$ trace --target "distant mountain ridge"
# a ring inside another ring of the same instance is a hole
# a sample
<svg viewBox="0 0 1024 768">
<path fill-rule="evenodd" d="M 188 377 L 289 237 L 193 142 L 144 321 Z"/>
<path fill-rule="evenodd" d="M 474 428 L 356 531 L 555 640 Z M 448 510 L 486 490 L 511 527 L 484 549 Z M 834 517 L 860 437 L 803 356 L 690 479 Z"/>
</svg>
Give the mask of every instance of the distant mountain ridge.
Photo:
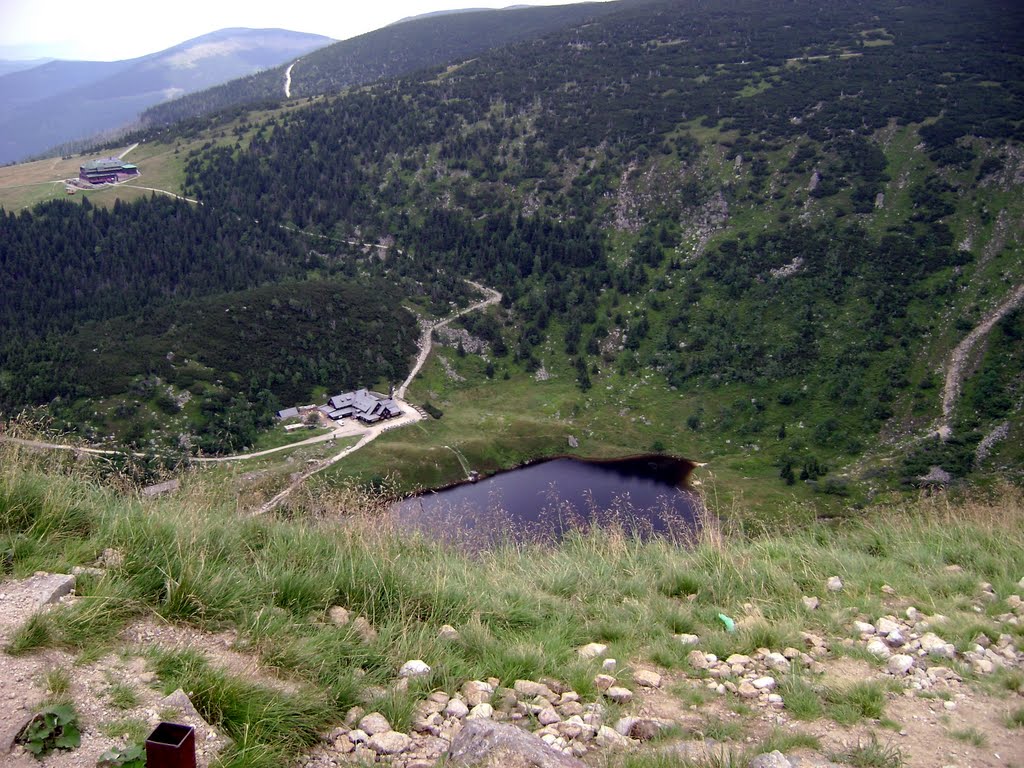
<svg viewBox="0 0 1024 768">
<path fill-rule="evenodd" d="M 404 76 L 420 70 L 465 60 L 500 46 L 532 39 L 609 14 L 621 8 L 621 3 L 579 3 L 574 5 L 541 7 L 519 6 L 498 10 L 483 9 L 429 14 L 404 20 L 383 28 L 317 50 L 296 63 L 291 72 L 291 98 L 334 93 L 350 86 L 367 84 L 383 78 Z M 243 105 L 283 98 L 284 65 L 278 68 L 240 79 L 148 109 L 142 116 L 143 126 L 158 127 Z"/>
<path fill-rule="evenodd" d="M 133 59 L 110 62 L 56 60 L 0 76 L 0 98 L 7 108 L 0 122 L 0 164 L 20 159 L 64 143 L 122 127 L 134 121 L 144 109 L 167 99 L 204 88 L 287 61 L 331 42 L 327 37 L 278 29 L 253 29 L 231 28 L 209 33 L 162 51 Z"/>
</svg>

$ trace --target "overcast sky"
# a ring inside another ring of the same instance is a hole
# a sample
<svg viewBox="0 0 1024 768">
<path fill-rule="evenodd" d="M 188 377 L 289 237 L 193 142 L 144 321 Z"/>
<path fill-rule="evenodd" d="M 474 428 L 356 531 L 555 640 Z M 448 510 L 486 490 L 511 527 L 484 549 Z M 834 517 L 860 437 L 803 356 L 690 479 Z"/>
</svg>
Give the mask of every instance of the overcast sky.
<svg viewBox="0 0 1024 768">
<path fill-rule="evenodd" d="M 43 57 L 96 60 L 114 60 L 131 58 L 162 50 L 191 38 L 226 27 L 279 28 L 320 34 L 337 39 L 345 39 L 386 25 L 404 17 L 453 8 L 498 8 L 516 4 L 514 0 L 293 0 L 168 0 L 154 2 L 143 0 L 0 0 L 0 59 L 21 59 Z M 565 5 L 574 0 L 527 0 L 526 5 Z"/>
</svg>

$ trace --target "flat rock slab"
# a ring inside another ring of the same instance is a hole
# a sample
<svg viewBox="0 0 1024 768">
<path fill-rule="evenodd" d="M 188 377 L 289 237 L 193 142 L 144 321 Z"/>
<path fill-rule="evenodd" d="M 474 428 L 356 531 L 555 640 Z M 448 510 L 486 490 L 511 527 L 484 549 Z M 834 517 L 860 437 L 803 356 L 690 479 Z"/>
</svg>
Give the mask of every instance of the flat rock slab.
<svg viewBox="0 0 1024 768">
<path fill-rule="evenodd" d="M 6 641 L 14 630 L 45 605 L 54 603 L 74 590 L 76 582 L 75 576 L 67 574 L 40 573 L 26 579 L 0 583 L 0 639 Z"/>
<path fill-rule="evenodd" d="M 447 768 L 587 768 L 584 763 L 549 746 L 536 736 L 517 727 L 488 720 L 469 720 L 452 742 L 448 755 Z"/>
</svg>

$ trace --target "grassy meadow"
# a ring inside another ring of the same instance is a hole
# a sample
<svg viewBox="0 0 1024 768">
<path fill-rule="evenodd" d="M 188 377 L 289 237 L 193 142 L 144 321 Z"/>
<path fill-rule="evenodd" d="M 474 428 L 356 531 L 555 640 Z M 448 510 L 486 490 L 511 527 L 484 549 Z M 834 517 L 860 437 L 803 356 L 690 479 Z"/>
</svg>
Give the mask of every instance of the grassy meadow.
<svg viewBox="0 0 1024 768">
<path fill-rule="evenodd" d="M 239 518 L 234 486 L 198 471 L 187 475 L 178 495 L 145 501 L 129 483 L 73 459 L 3 446 L 0 464 L 0 548 L 8 577 L 23 578 L 39 570 L 67 572 L 76 565 L 93 565 L 112 547 L 122 558 L 100 575 L 82 575 L 77 588 L 80 599 L 31 619 L 6 649 L 22 655 L 47 647 L 61 647 L 86 662 L 119 648 L 121 630 L 144 617 L 214 631 L 235 630 L 238 648 L 291 684 L 285 690 L 230 675 L 193 653 L 153 649 L 146 652 L 163 688 L 189 690 L 199 711 L 235 739 L 224 764 L 242 766 L 278 765 L 285 756 L 310 746 L 356 703 L 383 712 L 397 729 L 408 729 L 415 702 L 433 689 L 456 690 L 465 680 L 498 677 L 503 685 L 547 675 L 564 680 L 584 697 L 592 696 L 595 663 L 580 659 L 574 649 L 593 640 L 609 644 L 609 656 L 699 675 L 687 665 L 688 648 L 672 637 L 679 632 L 699 634 L 702 649 L 720 656 L 801 644 L 801 630 L 845 638 L 854 617 L 883 615 L 892 609 L 880 587 L 892 586 L 900 604 L 948 617 L 938 630 L 963 650 L 979 632 L 997 632 L 993 617 L 1006 611 L 1002 599 L 975 613 L 968 595 L 984 580 L 1001 596 L 1016 591 L 1024 554 L 1024 493 L 1004 485 L 984 495 L 957 497 L 940 495 L 862 510 L 839 522 L 796 522 L 765 532 L 718 520 L 712 497 L 702 533 L 687 548 L 656 540 L 641 544 L 613 530 L 574 534 L 557 546 L 515 544 L 473 555 L 380 525 L 381 499 L 357 490 L 326 491 L 290 508 L 286 517 Z M 878 716 L 880 689 L 832 694 L 813 686 L 791 698 L 808 719 L 827 717 L 840 722 Z M 402 663 L 411 658 L 425 659 L 433 671 L 401 690 L 386 687 Z M 370 639 L 326 619 L 335 604 L 366 618 L 376 631 Z M 739 630 L 731 635 L 721 628 L 718 613 L 735 617 Z M 841 593 L 828 593 L 823 583 L 835 574 L 847 585 Z M 458 629 L 460 640 L 441 640 L 437 632 L 446 623 Z M 801 597 L 820 594 L 822 609 L 808 613 Z"/>
</svg>

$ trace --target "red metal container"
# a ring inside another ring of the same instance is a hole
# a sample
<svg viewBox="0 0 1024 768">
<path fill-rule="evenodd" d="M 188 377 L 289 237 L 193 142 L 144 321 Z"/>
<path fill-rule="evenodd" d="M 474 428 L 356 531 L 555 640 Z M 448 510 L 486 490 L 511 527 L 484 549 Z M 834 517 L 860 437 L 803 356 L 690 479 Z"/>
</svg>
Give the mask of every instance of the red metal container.
<svg viewBox="0 0 1024 768">
<path fill-rule="evenodd" d="M 166 722 L 161 722 L 153 731 L 145 742 L 146 752 L 146 768 L 196 768 L 195 735 L 193 726 Z"/>
</svg>

